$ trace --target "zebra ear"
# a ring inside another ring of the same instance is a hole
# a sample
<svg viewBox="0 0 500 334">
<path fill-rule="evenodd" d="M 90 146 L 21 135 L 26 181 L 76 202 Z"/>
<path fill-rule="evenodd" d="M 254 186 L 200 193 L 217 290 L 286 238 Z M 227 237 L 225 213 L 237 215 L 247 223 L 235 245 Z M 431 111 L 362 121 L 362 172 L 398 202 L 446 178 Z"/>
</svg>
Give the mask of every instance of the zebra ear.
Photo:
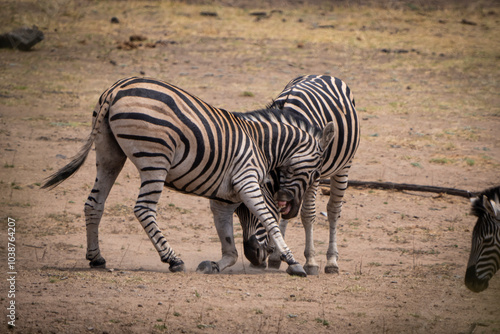
<svg viewBox="0 0 500 334">
<path fill-rule="evenodd" d="M 483 205 L 487 212 L 492 216 L 498 218 L 496 219 L 500 219 L 500 205 L 493 200 L 490 200 L 487 196 L 483 195 Z"/>
<path fill-rule="evenodd" d="M 329 122 L 325 127 L 323 130 L 322 136 L 319 142 L 320 148 L 323 152 L 325 150 L 327 146 L 331 143 L 335 136 L 335 123 L 333 122 Z"/>
</svg>

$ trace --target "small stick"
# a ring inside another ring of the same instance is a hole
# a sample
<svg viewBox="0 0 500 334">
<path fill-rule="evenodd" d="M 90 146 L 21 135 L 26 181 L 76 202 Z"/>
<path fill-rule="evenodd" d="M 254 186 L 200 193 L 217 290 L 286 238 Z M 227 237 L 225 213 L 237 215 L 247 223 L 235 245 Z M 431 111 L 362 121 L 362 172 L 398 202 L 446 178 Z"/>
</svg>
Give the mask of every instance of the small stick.
<svg viewBox="0 0 500 334">
<path fill-rule="evenodd" d="M 122 257 L 118 266 L 121 266 L 121 264 L 124 258 L 127 253 L 130 246 L 130 243 L 127 247 L 127 248 L 124 253 Z"/>
</svg>

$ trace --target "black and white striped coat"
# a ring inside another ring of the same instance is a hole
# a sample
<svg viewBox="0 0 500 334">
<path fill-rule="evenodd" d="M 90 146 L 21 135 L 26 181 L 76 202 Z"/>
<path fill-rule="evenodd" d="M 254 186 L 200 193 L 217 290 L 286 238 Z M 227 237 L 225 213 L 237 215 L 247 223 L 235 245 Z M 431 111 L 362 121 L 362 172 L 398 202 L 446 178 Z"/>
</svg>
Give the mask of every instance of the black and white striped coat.
<svg viewBox="0 0 500 334">
<path fill-rule="evenodd" d="M 322 129 L 332 122 L 335 124 L 336 131 L 334 140 L 324 151 L 324 160 L 321 172 L 321 178 L 329 177 L 331 184 L 330 198 L 327 207 L 329 226 L 329 243 L 325 268 L 326 273 L 338 273 L 338 251 L 336 237 L 336 231 L 337 221 L 340 216 L 343 197 L 347 186 L 349 169 L 359 144 L 360 136 L 359 122 L 351 90 L 342 80 L 329 76 L 310 75 L 299 77 L 291 81 L 269 107 L 278 108 L 284 113 L 304 116 L 309 123 Z M 267 235 L 265 230 L 256 218 L 243 205 L 236 210 L 242 225 L 246 257 L 256 266 L 263 264 L 268 254 Z M 313 227 L 316 215 L 315 202 L 318 183 L 314 183 L 306 191 L 301 210 L 301 216 L 306 236 L 305 254 L 306 260 L 304 268 L 308 274 L 317 274 L 319 267 L 315 259 L 315 252 L 313 240 Z M 269 191 L 273 192 L 278 188 L 279 170 L 277 174 L 271 174 L 271 179 L 276 181 L 269 183 Z M 272 253 L 268 264 L 273 267 L 280 267 L 279 254 Z M 230 230 L 223 219 L 215 224 L 221 232 Z M 284 218 L 280 224 L 283 236 L 288 222 Z"/>
<path fill-rule="evenodd" d="M 276 198 L 282 206 L 281 210 L 286 214 L 301 202 L 305 189 L 318 178 L 322 162 L 322 152 L 334 136 L 333 123 L 323 131 L 309 124 L 299 117 L 291 117 L 276 109 L 252 112 L 252 121 L 238 114 L 215 108 L 186 92 L 168 83 L 151 79 L 134 77 L 118 81 L 102 94 L 94 110 L 92 130 L 89 139 L 74 160 L 50 177 L 43 188 L 56 186 L 77 171 L 95 142 L 97 174 L 95 183 L 85 204 L 87 235 L 87 257 L 92 267 L 105 266 L 105 261 L 100 252 L 98 240 L 98 229 L 107 196 L 127 158 L 132 161 L 140 173 L 141 185 L 134 212 L 159 254 L 162 261 L 170 264 L 170 271 L 184 270 L 184 263 L 175 253 L 158 227 L 156 220 L 156 208 L 164 185 L 182 192 L 202 196 L 225 204 L 226 208 L 234 208 L 243 203 L 256 215 L 278 247 L 283 259 L 290 265 L 289 270 L 291 274 L 305 274 L 284 242 L 276 222 L 277 211 L 268 209 L 269 205 L 276 206 L 270 196 L 262 196 L 261 187 L 269 171 L 278 169 L 284 172 Z"/>
<path fill-rule="evenodd" d="M 500 186 L 482 191 L 478 196 L 471 199 L 472 205 L 472 214 L 477 217 L 477 221 L 473 230 L 470 255 L 468 261 L 465 279 L 465 284 L 471 291 L 480 292 L 487 289 L 490 280 L 500 267 Z"/>
</svg>

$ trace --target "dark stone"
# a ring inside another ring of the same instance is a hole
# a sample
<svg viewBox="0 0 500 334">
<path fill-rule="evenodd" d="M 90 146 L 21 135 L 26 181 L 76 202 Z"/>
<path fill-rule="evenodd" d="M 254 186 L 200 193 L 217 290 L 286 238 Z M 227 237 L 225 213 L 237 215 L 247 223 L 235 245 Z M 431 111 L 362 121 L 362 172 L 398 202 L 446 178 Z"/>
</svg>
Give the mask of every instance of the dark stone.
<svg viewBox="0 0 500 334">
<path fill-rule="evenodd" d="M 477 24 L 476 22 L 470 21 L 466 19 L 462 19 L 461 23 L 467 25 L 471 25 L 476 26 Z"/>
<path fill-rule="evenodd" d="M 0 48 L 11 48 L 18 49 L 24 51 L 29 51 L 34 45 L 38 43 L 44 39 L 44 34 L 34 25 L 32 28 L 26 27 L 19 28 L 7 33 L 5 33 L 0 35 Z"/>
<path fill-rule="evenodd" d="M 111 19 L 111 23 L 116 24 L 120 23 L 118 18 L 116 17 L 112 17 Z"/>
<path fill-rule="evenodd" d="M 254 12 L 250 13 L 250 15 L 260 17 L 267 17 L 267 12 Z"/>
<path fill-rule="evenodd" d="M 201 16 L 216 17 L 219 15 L 215 12 L 202 11 L 201 13 L 200 11 L 200 14 Z"/>
<path fill-rule="evenodd" d="M 129 37 L 129 41 L 132 42 L 138 42 L 147 40 L 147 37 L 142 35 L 132 35 Z"/>
</svg>

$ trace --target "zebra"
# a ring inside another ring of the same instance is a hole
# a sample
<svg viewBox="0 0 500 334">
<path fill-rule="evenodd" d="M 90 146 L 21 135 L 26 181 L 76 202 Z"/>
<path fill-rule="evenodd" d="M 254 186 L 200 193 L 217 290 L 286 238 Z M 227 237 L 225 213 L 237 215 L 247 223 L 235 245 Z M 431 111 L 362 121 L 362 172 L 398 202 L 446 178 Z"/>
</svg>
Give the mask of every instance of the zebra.
<svg viewBox="0 0 500 334">
<path fill-rule="evenodd" d="M 343 197 L 348 184 L 348 173 L 360 140 L 359 120 L 355 108 L 355 102 L 351 91 L 347 84 L 340 79 L 331 76 L 321 75 L 308 75 L 298 77 L 289 82 L 281 93 L 268 107 L 277 108 L 286 114 L 301 115 L 312 125 L 324 128 L 333 120 L 336 129 L 335 138 L 324 151 L 324 160 L 321 172 L 321 177 L 330 177 L 330 197 L 327 207 L 327 211 L 329 223 L 329 244 L 327 252 L 327 262 L 325 266 L 325 273 L 338 273 L 338 251 L 336 238 L 337 222 L 341 212 Z M 274 246 L 267 243 L 267 233 L 257 219 L 245 206 L 241 205 L 236 211 L 243 229 L 244 247 L 245 256 L 255 266 L 264 266 L 267 256 Z M 306 259 L 304 268 L 307 274 L 318 275 L 319 267 L 315 259 L 315 252 L 313 240 L 313 227 L 316 215 L 315 202 L 319 179 L 307 189 L 304 198 L 301 213 L 301 218 L 305 231 L 306 242 L 304 254 Z M 221 242 L 232 233 L 232 216 L 215 222 L 217 228 L 219 232 Z M 267 191 L 272 192 L 279 188 L 279 178 L 278 171 L 273 171 L 270 176 Z M 268 262 L 269 267 L 280 268 L 280 252 L 272 252 Z M 289 216 L 282 215 L 280 228 L 284 237 Z"/>
<path fill-rule="evenodd" d="M 87 250 L 86 257 L 92 267 L 105 267 L 106 262 L 99 249 L 98 229 L 102 216 L 106 199 L 127 158 L 131 160 L 139 171 L 141 182 L 139 194 L 134 209 L 135 214 L 160 256 L 161 261 L 169 264 L 169 271 L 185 271 L 185 264 L 170 246 L 157 225 L 156 208 L 164 186 L 189 194 L 197 195 L 224 203 L 226 209 L 234 209 L 243 203 L 257 216 L 269 235 L 276 243 L 283 260 L 289 265 L 287 273 L 305 277 L 304 269 L 295 259 L 282 237 L 276 221 L 279 211 L 286 215 L 300 205 L 305 189 L 318 178 L 322 163 L 322 152 L 334 138 L 335 130 L 333 122 L 322 130 L 309 124 L 303 119 L 285 114 L 277 109 L 268 109 L 251 112 L 254 120 L 249 120 L 240 113 L 232 113 L 211 106 L 200 99 L 169 83 L 149 78 L 131 77 L 117 81 L 101 95 L 93 113 L 91 133 L 81 150 L 68 164 L 48 178 L 41 188 L 53 188 L 75 173 L 82 165 L 95 141 L 97 177 L 84 207 L 87 236 Z M 261 187 L 270 171 L 276 169 L 282 170 L 279 190 L 273 195 L 278 203 L 278 210 L 267 209 L 275 206 L 273 196 L 262 194 Z"/>
<path fill-rule="evenodd" d="M 478 217 L 476 224 L 473 230 L 471 250 L 467 266 L 465 278 L 465 284 L 472 292 L 480 292 L 488 288 L 489 281 L 498 270 L 500 266 L 500 185 L 483 191 L 477 197 L 471 198 L 472 209 L 471 210 L 472 214 Z"/>
</svg>

